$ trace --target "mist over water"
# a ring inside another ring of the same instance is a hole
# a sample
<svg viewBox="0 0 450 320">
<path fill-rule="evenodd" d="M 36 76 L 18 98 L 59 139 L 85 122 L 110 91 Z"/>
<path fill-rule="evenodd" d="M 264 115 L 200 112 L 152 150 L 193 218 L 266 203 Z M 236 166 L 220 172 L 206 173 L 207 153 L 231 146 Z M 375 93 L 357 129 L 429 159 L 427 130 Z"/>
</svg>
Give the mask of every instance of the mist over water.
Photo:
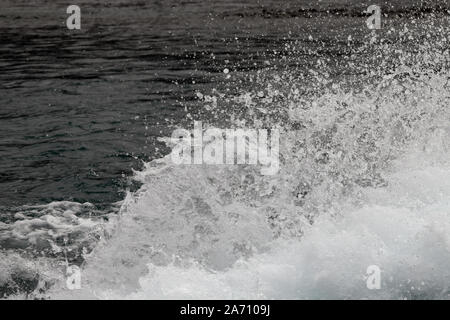
<svg viewBox="0 0 450 320">
<path fill-rule="evenodd" d="M 23 19 L 17 30 L 0 24 L 9 49 L 2 52 L 2 120 L 3 172 L 0 224 L 0 293 L 11 298 L 178 299 L 450 299 L 450 264 L 449 69 L 450 18 L 445 3 L 405 4 L 400 1 L 388 7 L 382 30 L 370 32 L 365 25 L 364 4 L 350 5 L 327 1 L 316 4 L 287 2 L 280 7 L 275 2 L 249 3 L 242 10 L 241 3 L 213 1 L 209 6 L 194 3 L 158 6 L 156 1 L 140 5 L 124 0 L 104 7 L 86 1 L 87 27 L 74 36 L 41 20 L 32 21 L 40 28 L 32 33 Z M 262 176 L 258 167 L 242 165 L 173 165 L 166 142 L 175 128 L 191 129 L 195 119 L 218 128 L 276 128 L 280 130 L 280 172 L 273 176 Z M 67 290 L 65 269 L 67 263 L 82 267 L 82 290 Z M 378 265 L 382 272 L 381 290 L 367 290 L 366 270 L 369 265 Z M 31 39 L 31 49 L 25 52 L 16 36 Z M 6 17 L 13 18 L 18 6 L 9 4 Z M 30 58 L 42 72 L 30 72 Z M 45 47 L 59 43 L 59 54 Z M 58 1 L 44 4 L 58 9 Z M 155 18 L 153 26 L 143 22 Z"/>
</svg>

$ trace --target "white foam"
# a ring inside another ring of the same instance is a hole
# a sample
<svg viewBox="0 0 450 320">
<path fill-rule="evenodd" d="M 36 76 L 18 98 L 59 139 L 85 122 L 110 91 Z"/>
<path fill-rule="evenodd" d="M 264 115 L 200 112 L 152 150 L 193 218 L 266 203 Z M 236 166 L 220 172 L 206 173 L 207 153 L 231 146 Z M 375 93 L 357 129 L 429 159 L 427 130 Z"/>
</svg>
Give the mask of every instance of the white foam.
<svg viewBox="0 0 450 320">
<path fill-rule="evenodd" d="M 264 89 L 266 99 L 257 93 L 260 88 L 230 99 L 244 116 L 235 120 L 238 127 L 253 122 L 259 126 L 280 124 L 282 128 L 280 147 L 280 172 L 277 176 L 264 177 L 254 168 L 246 166 L 176 166 L 167 161 L 168 157 L 153 161 L 135 175 L 143 184 L 139 191 L 127 195 L 112 237 L 98 245 L 87 258 L 83 271 L 83 290 L 69 293 L 61 287 L 53 289 L 52 297 L 95 297 L 105 299 L 238 299 L 275 298 L 294 299 L 332 298 L 374 299 L 449 298 L 450 272 L 450 168 L 448 71 L 430 72 L 428 65 L 415 65 L 421 54 L 403 55 L 400 60 L 412 60 L 388 75 L 380 68 L 382 79 L 358 93 L 336 84 L 327 90 L 329 79 L 318 76 L 311 89 L 318 90 L 317 96 L 300 96 L 303 84 L 295 82 L 295 74 L 274 73 L 257 79 Z M 382 271 L 381 290 L 368 290 L 365 279 L 367 267 L 377 265 Z M 434 59 L 448 64 L 448 54 L 438 51 Z M 390 49 L 381 43 L 378 49 L 387 56 L 395 50 L 395 45 Z M 426 62 L 434 55 L 433 47 L 424 47 Z M 219 93 L 214 105 L 218 107 L 223 100 Z M 255 105 L 265 116 L 258 120 Z"/>
<path fill-rule="evenodd" d="M 100 219 L 87 216 L 87 213 L 91 213 L 95 210 L 93 205 L 88 203 L 82 204 L 74 202 L 64 201 L 59 202 L 53 202 L 46 205 L 29 206 L 25 206 L 18 208 L 15 214 L 16 219 L 13 223 L 0 225 L 0 243 L 6 248 L 10 249 L 15 248 L 39 251 L 49 250 L 54 253 L 58 253 L 65 249 L 69 250 L 75 249 L 82 241 L 87 241 L 89 237 L 102 222 Z M 61 248 L 62 238 L 72 243 L 65 243 L 66 248 Z M 56 244 L 59 240 L 60 244 Z"/>
<path fill-rule="evenodd" d="M 324 215 L 305 233 L 301 241 L 289 240 L 279 240 L 271 243 L 269 251 L 238 261 L 226 270 L 216 271 L 207 270 L 198 263 L 186 267 L 173 264 L 164 267 L 148 263 L 149 273 L 138 280 L 140 288 L 129 294 L 123 295 L 120 291 L 108 290 L 96 294 L 101 298 L 154 299 L 331 299 L 371 299 L 375 298 L 392 299 L 432 298 L 450 299 L 450 180 L 450 167 L 446 165 L 417 168 L 405 166 L 406 159 L 402 167 L 388 178 L 389 187 L 382 189 L 368 189 L 361 195 L 367 203 L 359 208 L 350 209 L 335 217 Z M 380 290 L 369 290 L 366 285 L 366 268 L 371 265 L 378 265 L 382 271 L 382 284 Z"/>
</svg>

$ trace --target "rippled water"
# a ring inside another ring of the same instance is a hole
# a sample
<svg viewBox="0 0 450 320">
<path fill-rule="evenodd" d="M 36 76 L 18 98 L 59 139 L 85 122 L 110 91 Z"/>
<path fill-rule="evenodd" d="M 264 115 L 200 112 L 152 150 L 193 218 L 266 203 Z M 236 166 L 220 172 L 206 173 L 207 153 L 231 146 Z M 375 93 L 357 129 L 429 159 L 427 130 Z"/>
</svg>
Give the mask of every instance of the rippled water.
<svg viewBox="0 0 450 320">
<path fill-rule="evenodd" d="M 364 11 L 368 4 L 357 1 L 146 1 L 120 0 L 101 3 L 83 0 L 76 3 L 82 8 L 82 31 L 70 31 L 65 28 L 66 3 L 62 1 L 5 1 L 0 4 L 0 231 L 0 294 L 24 293 L 45 294 L 50 286 L 54 292 L 49 296 L 117 298 L 210 297 L 212 288 L 217 297 L 272 298 L 367 297 L 355 285 L 361 268 L 375 260 L 384 265 L 386 273 L 399 275 L 398 264 L 408 261 L 407 276 L 388 282 L 392 289 L 377 297 L 448 297 L 448 195 L 448 185 L 440 178 L 448 175 L 448 91 L 449 5 L 444 1 L 415 2 L 394 0 L 384 5 L 384 28 L 373 35 L 366 27 Z M 195 118 L 216 126 L 279 126 L 283 131 L 283 170 L 274 180 L 265 179 L 250 168 L 177 168 L 160 159 L 170 151 L 160 138 L 169 136 L 176 127 L 190 127 Z M 88 284 L 80 294 L 60 289 L 66 260 L 83 266 Z M 400 237 L 409 245 L 401 246 L 382 231 L 384 223 L 397 224 L 409 219 L 411 228 L 400 229 Z M 429 267 L 439 270 L 436 277 L 424 276 L 423 292 L 402 287 L 408 278 L 419 283 Z M 438 146 L 421 159 L 417 154 L 432 142 Z M 376 215 L 366 229 L 371 245 L 365 245 L 365 234 L 358 229 Z M 394 161 L 412 158 L 409 168 L 403 168 Z M 404 186 L 426 182 L 417 192 Z M 304 263 L 310 259 L 322 268 L 310 269 Z M 392 252 L 404 252 L 405 260 L 392 258 Z M 339 282 L 332 282 L 334 272 L 345 274 Z M 344 257 L 332 257 L 336 251 L 343 251 Z M 335 216 L 344 216 L 343 221 L 333 221 Z M 348 265 L 360 257 L 361 264 Z M 419 237 L 429 235 L 430 243 Z"/>
</svg>

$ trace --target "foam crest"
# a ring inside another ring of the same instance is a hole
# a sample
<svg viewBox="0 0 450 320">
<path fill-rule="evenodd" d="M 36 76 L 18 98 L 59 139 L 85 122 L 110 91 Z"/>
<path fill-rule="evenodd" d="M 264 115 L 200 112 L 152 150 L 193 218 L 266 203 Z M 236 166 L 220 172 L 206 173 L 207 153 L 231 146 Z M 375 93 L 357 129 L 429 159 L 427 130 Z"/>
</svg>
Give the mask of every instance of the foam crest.
<svg viewBox="0 0 450 320">
<path fill-rule="evenodd" d="M 84 287 L 82 293 L 72 294 L 101 298 L 204 298 L 233 299 L 278 298 L 293 299 L 332 298 L 383 299 L 449 298 L 450 273 L 449 222 L 450 173 L 449 168 L 449 85 L 448 24 L 436 25 L 432 23 L 415 34 L 426 34 L 432 30 L 435 34 L 420 43 L 409 39 L 405 29 L 399 31 L 399 39 L 393 43 L 375 35 L 343 64 L 355 73 L 347 77 L 329 74 L 337 70 L 330 59 L 318 58 L 316 67 L 306 70 L 293 68 L 270 69 L 249 74 L 248 82 L 233 90 L 198 95 L 208 107 L 209 117 L 231 128 L 280 128 L 280 172 L 274 176 L 262 176 L 257 167 L 247 166 L 173 165 L 169 156 L 149 163 L 135 176 L 143 185 L 136 193 L 129 193 L 122 206 L 113 237 L 101 243 L 87 256 L 83 271 Z M 382 271 L 382 289 L 371 291 L 366 288 L 365 273 L 369 265 L 378 265 Z M 55 289 L 53 297 L 68 294 Z M 294 49 L 292 59 L 302 59 Z M 223 121 L 224 110 L 228 112 L 227 120 Z"/>
<path fill-rule="evenodd" d="M 321 215 L 310 228 L 306 229 L 301 241 L 282 239 L 272 242 L 267 252 L 256 254 L 247 259 L 241 259 L 225 270 L 219 271 L 210 270 L 198 263 L 187 266 L 181 266 L 173 263 L 167 266 L 148 264 L 149 273 L 138 280 L 140 288 L 126 295 L 114 290 L 107 290 L 100 293 L 98 298 L 157 299 L 347 299 L 450 299 L 450 272 L 448 268 L 450 261 L 450 202 L 448 198 L 450 191 L 450 167 L 448 162 L 437 166 L 434 159 L 422 160 L 427 162 L 427 166 L 415 167 L 415 161 L 411 167 L 405 158 L 402 166 L 387 178 L 387 188 L 364 188 L 360 196 L 364 201 L 364 205 L 343 204 L 339 215 Z M 366 286 L 366 268 L 371 265 L 380 266 L 382 273 L 381 290 L 369 290 Z"/>
</svg>

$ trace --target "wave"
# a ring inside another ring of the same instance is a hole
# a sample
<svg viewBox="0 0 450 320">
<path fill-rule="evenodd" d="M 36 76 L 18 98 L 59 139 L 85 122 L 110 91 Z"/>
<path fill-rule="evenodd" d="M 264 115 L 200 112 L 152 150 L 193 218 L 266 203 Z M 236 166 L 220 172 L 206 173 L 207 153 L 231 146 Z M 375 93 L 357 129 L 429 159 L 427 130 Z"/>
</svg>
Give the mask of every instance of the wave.
<svg viewBox="0 0 450 320">
<path fill-rule="evenodd" d="M 165 266 L 149 263 L 147 273 L 139 278 L 139 288 L 128 294 L 111 289 L 100 292 L 97 297 L 107 299 L 327 299 L 450 299 L 450 274 L 448 267 L 450 260 L 450 203 L 447 198 L 450 191 L 450 167 L 435 166 L 416 168 L 405 168 L 403 162 L 398 170 L 388 180 L 389 187 L 381 190 L 371 188 L 364 191 L 365 204 L 359 208 L 342 210 L 340 216 L 324 215 L 305 231 L 301 241 L 281 239 L 272 242 L 268 250 L 246 259 L 240 259 L 224 271 L 210 270 L 197 262 L 183 267 L 175 262 Z M 381 267 L 381 290 L 368 290 L 366 284 L 366 270 L 371 264 Z"/>
<path fill-rule="evenodd" d="M 349 198 L 340 201 L 318 213 L 313 224 L 300 214 L 296 200 L 287 201 L 279 196 L 270 202 L 270 192 L 253 181 L 235 181 L 242 189 L 234 197 L 219 188 L 231 188 L 229 176 L 227 185 L 215 183 L 211 180 L 225 177 L 217 175 L 217 170 L 172 168 L 163 161 L 151 164 L 140 176 L 146 183 L 137 195 L 130 195 L 128 206 L 124 209 L 114 237 L 97 247 L 87 261 L 83 274 L 86 286 L 74 296 L 105 299 L 376 299 L 450 299 L 450 236 L 449 210 L 450 178 L 449 145 L 450 127 L 432 130 L 420 146 L 415 145 L 385 171 L 384 187 L 361 187 Z M 381 290 L 372 291 L 366 288 L 366 268 L 372 265 L 380 266 L 382 274 Z M 51 297 L 73 298 L 74 294 L 58 289 Z M 237 175 L 248 180 L 246 167 Z"/>
<path fill-rule="evenodd" d="M 87 258 L 83 274 L 86 286 L 74 296 L 108 299 L 122 298 L 143 299 L 187 298 L 248 299 L 266 298 L 301 299 L 317 298 L 448 299 L 450 280 L 448 269 L 450 263 L 449 214 L 450 175 L 448 157 L 450 128 L 448 68 L 429 68 L 432 61 L 445 66 L 449 61 L 444 41 L 443 51 L 425 50 L 410 56 L 403 52 L 400 57 L 402 63 L 392 70 L 391 63 L 380 63 L 372 83 L 366 83 L 361 90 L 339 84 L 311 69 L 317 93 L 304 93 L 302 80 L 294 80 L 292 70 L 282 73 L 271 70 L 256 77 L 258 85 L 238 95 L 229 96 L 219 93 L 214 96 L 199 95 L 214 113 L 231 104 L 237 106 L 233 124 L 237 127 L 276 127 L 281 129 L 280 150 L 281 171 L 277 176 L 261 176 L 257 168 L 250 166 L 177 166 L 171 163 L 170 156 L 150 162 L 135 178 L 143 183 L 139 191 L 127 197 L 113 237 L 97 246 Z M 382 272 L 382 290 L 367 290 L 365 280 L 366 270 L 369 265 L 378 265 Z M 56 290 L 54 297 L 74 297 L 73 293 Z M 388 48 L 382 43 L 379 50 Z"/>
<path fill-rule="evenodd" d="M 44 205 L 24 206 L 13 208 L 1 208 L 7 215 L 2 213 L 3 220 L 0 224 L 0 291 L 0 299 L 8 296 L 42 294 L 56 282 L 64 280 L 65 267 L 69 264 L 82 264 L 85 254 L 93 249 L 100 239 L 108 235 L 108 225 L 107 220 L 114 218 L 114 211 L 118 210 L 118 204 L 106 211 L 101 211 L 91 204 L 66 201 L 59 201 Z"/>
<path fill-rule="evenodd" d="M 120 208 L 117 218 L 106 224 L 109 236 L 96 241 L 93 250 L 83 253 L 82 290 L 68 291 L 63 280 L 54 282 L 44 295 L 49 298 L 154 299 L 193 298 L 218 299 L 310 299 L 314 298 L 359 299 L 449 299 L 450 273 L 449 202 L 450 188 L 449 139 L 450 133 L 448 27 L 431 24 L 424 26 L 426 35 L 431 29 L 434 34 L 412 45 L 405 45 L 410 34 L 403 28 L 399 42 L 389 43 L 374 35 L 368 39 L 366 45 L 339 68 L 351 70 L 350 75 L 331 75 L 336 71 L 335 62 L 318 54 L 315 68 L 274 68 L 247 74 L 230 85 L 237 90 L 214 90 L 209 94 L 198 94 L 207 111 L 204 115 L 214 126 L 280 129 L 280 173 L 273 176 L 262 176 L 258 168 L 250 165 L 173 165 L 170 155 L 150 162 L 134 176 L 143 185 L 137 192 L 129 193 Z M 382 272 L 381 289 L 370 291 L 366 285 L 366 270 L 369 265 L 378 265 Z M 74 217 L 57 214 L 63 226 Z M 76 220 L 75 229 L 83 228 L 91 222 Z M 25 230 L 33 230 L 36 221 L 26 221 Z M 38 220 L 38 224 L 54 222 L 44 215 Z M 24 241 L 34 241 L 33 233 L 27 231 Z M 294 47 L 291 59 L 302 59 Z"/>
</svg>

